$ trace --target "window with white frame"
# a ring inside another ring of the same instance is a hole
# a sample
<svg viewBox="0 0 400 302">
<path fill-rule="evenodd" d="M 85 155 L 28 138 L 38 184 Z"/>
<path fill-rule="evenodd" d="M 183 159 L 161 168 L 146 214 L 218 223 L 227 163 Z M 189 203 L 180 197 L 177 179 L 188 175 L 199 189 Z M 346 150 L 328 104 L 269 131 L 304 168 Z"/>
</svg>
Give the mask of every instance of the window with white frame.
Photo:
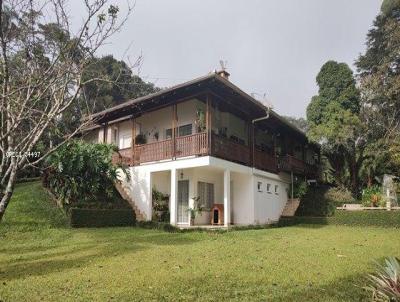
<svg viewBox="0 0 400 302">
<path fill-rule="evenodd" d="M 128 148 L 131 147 L 131 143 L 132 139 L 130 135 L 122 135 L 122 136 L 120 140 L 120 149 Z"/>
<path fill-rule="evenodd" d="M 192 124 L 186 124 L 188 125 L 183 125 L 178 128 L 178 136 L 182 136 L 191 135 L 192 133 Z"/>
<path fill-rule="evenodd" d="M 268 183 L 267 186 L 267 193 L 271 193 L 271 184 Z"/>
<path fill-rule="evenodd" d="M 274 191 L 277 196 L 279 193 L 279 186 L 277 185 L 275 185 L 275 187 Z"/>
<path fill-rule="evenodd" d="M 257 182 L 257 188 L 258 192 L 262 192 L 262 182 Z"/>
<path fill-rule="evenodd" d="M 202 182 L 198 182 L 198 191 L 199 203 L 203 206 L 210 209 L 213 206 L 214 202 L 214 184 L 210 183 Z"/>
</svg>

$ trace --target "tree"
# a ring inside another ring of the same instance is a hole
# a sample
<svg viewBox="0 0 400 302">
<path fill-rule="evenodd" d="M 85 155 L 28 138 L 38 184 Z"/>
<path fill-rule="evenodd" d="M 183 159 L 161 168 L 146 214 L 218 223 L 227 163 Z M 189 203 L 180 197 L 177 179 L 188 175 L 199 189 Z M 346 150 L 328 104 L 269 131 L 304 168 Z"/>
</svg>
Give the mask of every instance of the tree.
<svg viewBox="0 0 400 302">
<path fill-rule="evenodd" d="M 370 182 L 374 175 L 386 173 L 399 173 L 400 169 L 400 164 L 396 155 L 396 149 L 398 153 L 400 142 L 400 0 L 385 0 L 382 4 L 380 13 L 376 18 L 371 29 L 368 31 L 366 44 L 367 46 L 366 52 L 358 57 L 356 63 L 360 85 L 362 105 L 363 122 L 367 125 L 369 138 L 369 149 L 370 159 L 366 162 L 365 173 Z"/>
<path fill-rule="evenodd" d="M 92 106 L 91 111 L 95 112 L 103 110 L 119 104 L 129 99 L 137 98 L 160 90 L 159 88 L 155 87 L 153 83 L 146 83 L 138 75 L 133 75 L 130 67 L 123 61 L 116 60 L 112 55 L 108 55 L 101 58 L 94 58 L 93 63 L 90 68 L 85 71 L 84 78 L 106 78 L 110 81 L 103 81 L 91 82 L 84 86 L 83 87 L 83 94 L 87 101 Z"/>
<path fill-rule="evenodd" d="M 305 133 L 307 133 L 308 129 L 308 125 L 307 120 L 301 117 L 300 118 L 289 116 L 282 116 L 293 125 Z"/>
<path fill-rule="evenodd" d="M 65 10 L 66 2 L 61 0 L 52 0 L 41 3 L 28 0 L 0 1 L 0 112 L 0 222 L 6 210 L 13 192 L 17 172 L 25 167 L 39 163 L 81 130 L 85 123 L 67 131 L 57 126 L 63 118 L 64 113 L 80 99 L 82 87 L 98 79 L 83 76 L 90 67 L 96 52 L 108 38 L 121 28 L 131 11 L 129 6 L 126 11 L 126 16 L 120 19 L 118 7 L 105 0 L 84 1 L 86 11 L 81 26 L 73 31 L 70 26 L 70 18 Z M 43 138 L 47 135 L 56 135 L 59 139 L 56 145 L 46 144 Z"/>
<path fill-rule="evenodd" d="M 322 67 L 316 78 L 319 89 L 319 94 L 313 97 L 307 109 L 307 118 L 309 125 L 309 130 L 308 135 L 311 140 L 321 144 L 323 153 L 327 156 L 330 164 L 334 171 L 337 184 L 349 186 L 354 195 L 358 195 L 359 185 L 359 171 L 362 163 L 365 159 L 364 148 L 365 150 L 365 142 L 363 125 L 359 117 L 360 109 L 360 98 L 352 70 L 344 63 L 338 63 L 334 61 L 327 61 Z"/>
</svg>

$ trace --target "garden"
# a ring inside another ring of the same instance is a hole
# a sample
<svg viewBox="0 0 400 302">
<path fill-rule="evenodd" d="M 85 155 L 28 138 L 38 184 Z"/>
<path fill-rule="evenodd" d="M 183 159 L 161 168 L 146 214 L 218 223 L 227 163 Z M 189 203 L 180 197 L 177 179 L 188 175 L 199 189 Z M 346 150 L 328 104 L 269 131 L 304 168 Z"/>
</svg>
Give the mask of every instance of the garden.
<svg viewBox="0 0 400 302">
<path fill-rule="evenodd" d="M 18 184 L 11 204 L 0 227 L 0 300 L 7 301 L 49 301 L 114 301 L 172 300 L 177 301 L 197 300 L 206 301 L 355 301 L 368 300 L 372 293 L 363 288 L 369 284 L 368 275 L 376 270 L 374 261 L 382 262 L 387 255 L 400 257 L 399 229 L 393 227 L 326 225 L 301 224 L 289 227 L 237 230 L 225 232 L 169 232 L 134 227 L 102 228 L 70 228 L 64 211 L 60 210 L 38 182 Z"/>
</svg>

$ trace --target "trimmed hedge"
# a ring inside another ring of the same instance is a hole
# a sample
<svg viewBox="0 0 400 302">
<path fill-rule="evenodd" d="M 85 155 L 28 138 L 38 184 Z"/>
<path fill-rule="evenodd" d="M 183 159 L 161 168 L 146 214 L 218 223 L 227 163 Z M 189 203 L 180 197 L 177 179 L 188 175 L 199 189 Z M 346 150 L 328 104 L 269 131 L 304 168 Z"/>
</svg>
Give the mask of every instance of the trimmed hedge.
<svg viewBox="0 0 400 302">
<path fill-rule="evenodd" d="M 400 211 L 373 210 L 357 211 L 345 211 L 339 210 L 335 212 L 334 216 L 328 217 L 302 217 L 298 216 L 290 217 L 281 217 L 279 224 L 280 226 L 284 226 L 300 224 L 311 224 L 334 225 L 343 225 L 366 226 L 393 227 L 400 228 Z"/>
<path fill-rule="evenodd" d="M 77 228 L 82 227 L 98 227 L 121 226 L 134 226 L 136 223 L 135 212 L 131 209 L 93 209 L 69 208 L 70 220 L 70 225 Z"/>
</svg>

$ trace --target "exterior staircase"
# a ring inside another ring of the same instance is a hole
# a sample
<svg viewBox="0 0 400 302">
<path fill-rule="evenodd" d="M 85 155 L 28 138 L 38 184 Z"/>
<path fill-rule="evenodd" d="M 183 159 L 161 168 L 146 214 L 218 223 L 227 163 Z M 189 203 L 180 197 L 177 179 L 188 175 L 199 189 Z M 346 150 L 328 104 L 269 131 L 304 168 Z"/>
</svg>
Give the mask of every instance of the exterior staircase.
<svg viewBox="0 0 400 302">
<path fill-rule="evenodd" d="M 283 210 L 282 215 L 283 216 L 294 216 L 297 209 L 300 203 L 300 200 L 298 199 L 288 199 L 288 200 Z"/>
<path fill-rule="evenodd" d="M 138 208 L 130 194 L 130 190 L 129 185 L 126 181 L 120 181 L 122 182 L 117 182 L 116 181 L 115 186 L 118 192 L 120 193 L 121 197 L 129 203 L 133 209 L 135 213 L 136 219 L 136 221 L 145 221 L 146 217 L 144 213 Z"/>
</svg>

